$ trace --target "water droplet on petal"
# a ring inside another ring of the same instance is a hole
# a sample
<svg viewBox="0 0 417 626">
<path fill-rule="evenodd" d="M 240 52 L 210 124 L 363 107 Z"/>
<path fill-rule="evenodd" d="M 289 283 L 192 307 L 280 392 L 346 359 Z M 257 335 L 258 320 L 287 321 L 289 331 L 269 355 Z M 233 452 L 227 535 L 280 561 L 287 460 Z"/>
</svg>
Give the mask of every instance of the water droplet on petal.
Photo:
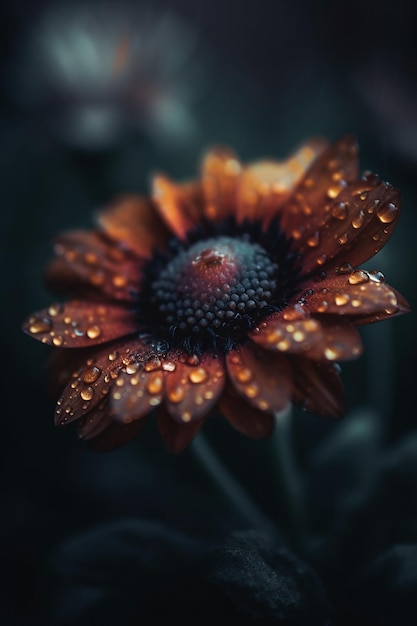
<svg viewBox="0 0 417 626">
<path fill-rule="evenodd" d="M 99 326 L 95 325 L 90 327 L 89 327 L 86 332 L 87 336 L 91 339 L 95 339 L 99 337 L 101 334 L 101 330 Z"/>
<path fill-rule="evenodd" d="M 341 221 L 342 221 L 347 218 L 348 211 L 348 207 L 347 203 L 343 202 L 338 202 L 333 208 L 331 213 L 333 217 Z"/>
<path fill-rule="evenodd" d="M 81 391 L 80 395 L 83 400 L 88 401 L 92 400 L 92 399 L 94 395 L 94 391 L 92 387 L 90 386 Z"/>
<path fill-rule="evenodd" d="M 198 367 L 190 372 L 189 377 L 189 378 L 191 382 L 196 384 L 204 382 L 208 379 L 208 374 L 206 370 L 202 367 Z"/>
<path fill-rule="evenodd" d="M 57 303 L 53 303 L 48 309 L 48 314 L 52 317 L 54 317 L 58 315 L 62 312 L 63 308 L 61 304 Z"/>
<path fill-rule="evenodd" d="M 245 367 L 238 370 L 235 375 L 237 380 L 242 383 L 247 383 L 253 378 L 253 374 L 251 370 Z"/>
<path fill-rule="evenodd" d="M 163 379 L 162 375 L 157 375 L 151 377 L 146 385 L 147 391 L 153 395 L 161 393 L 163 385 Z"/>
<path fill-rule="evenodd" d="M 353 228 L 358 229 L 362 227 L 364 225 L 365 215 L 363 210 L 360 210 L 358 214 L 355 218 L 352 219 L 352 224 Z"/>
<path fill-rule="evenodd" d="M 99 377 L 101 373 L 101 369 L 95 366 L 85 371 L 82 378 L 85 383 L 87 384 L 91 384 L 95 382 Z"/>
<path fill-rule="evenodd" d="M 383 205 L 377 209 L 376 214 L 379 220 L 383 223 L 390 223 L 394 221 L 397 215 L 398 211 L 398 206 L 393 203 L 388 203 L 387 205 Z"/>
<path fill-rule="evenodd" d="M 309 247 L 317 247 L 320 243 L 320 235 L 319 231 L 317 231 L 309 237 L 306 242 Z"/>
<path fill-rule="evenodd" d="M 350 298 L 348 294 L 337 294 L 334 299 L 337 306 L 343 306 L 347 304 L 349 302 Z"/>
<path fill-rule="evenodd" d="M 368 273 L 362 270 L 356 270 L 350 274 L 349 279 L 348 277 L 348 282 L 353 285 L 365 283 L 369 281 L 369 277 Z"/>
<path fill-rule="evenodd" d="M 59 335 L 54 337 L 53 336 L 52 342 L 54 346 L 59 347 L 63 345 L 64 341 L 63 337 Z"/>
<path fill-rule="evenodd" d="M 338 237 L 338 243 L 341 245 L 343 245 L 347 243 L 348 239 L 348 233 L 344 233 Z"/>
<path fill-rule="evenodd" d="M 31 318 L 29 322 L 29 331 L 33 334 L 37 334 L 41 333 L 48 332 L 52 329 L 53 325 L 50 319 L 45 317 L 46 318 Z"/>
<path fill-rule="evenodd" d="M 352 272 L 353 268 L 351 264 L 348 262 L 344 262 L 346 263 L 342 263 L 336 270 L 338 274 L 346 274 Z"/>
<path fill-rule="evenodd" d="M 181 386 L 176 386 L 175 388 L 171 389 L 168 393 L 168 398 L 170 402 L 174 403 L 178 403 L 180 402 L 184 399 L 185 395 L 185 391 L 183 387 Z"/>
</svg>

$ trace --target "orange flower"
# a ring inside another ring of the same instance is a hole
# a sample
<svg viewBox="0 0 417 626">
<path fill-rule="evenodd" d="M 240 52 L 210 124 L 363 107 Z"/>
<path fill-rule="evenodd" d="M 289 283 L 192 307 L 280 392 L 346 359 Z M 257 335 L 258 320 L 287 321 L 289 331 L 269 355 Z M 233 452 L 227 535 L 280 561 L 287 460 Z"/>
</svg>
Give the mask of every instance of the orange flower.
<svg viewBox="0 0 417 626">
<path fill-rule="evenodd" d="M 47 282 L 53 291 L 70 295 L 71 299 L 32 315 L 23 326 L 28 334 L 55 348 L 52 355 L 56 381 L 63 390 L 54 415 L 58 426 L 78 420 L 78 434 L 98 450 L 113 449 L 134 437 L 154 408 L 161 436 L 169 449 L 177 453 L 187 446 L 216 406 L 233 427 L 254 438 L 271 435 L 275 413 L 293 402 L 321 415 L 336 416 L 343 414 L 343 391 L 336 362 L 357 357 L 363 349 L 357 326 L 408 312 L 408 302 L 385 282 L 381 273 L 356 268 L 377 253 L 389 238 L 399 218 L 399 191 L 373 174 L 358 175 L 357 146 L 349 135 L 332 145 L 321 139 L 308 141 L 285 162 L 266 160 L 243 166 L 231 150 L 220 148 L 206 153 L 198 181 L 178 184 L 161 175 L 154 177 L 152 197 L 123 197 L 98 215 L 97 230 L 65 233 L 56 240 L 56 257 L 48 269 Z"/>
</svg>

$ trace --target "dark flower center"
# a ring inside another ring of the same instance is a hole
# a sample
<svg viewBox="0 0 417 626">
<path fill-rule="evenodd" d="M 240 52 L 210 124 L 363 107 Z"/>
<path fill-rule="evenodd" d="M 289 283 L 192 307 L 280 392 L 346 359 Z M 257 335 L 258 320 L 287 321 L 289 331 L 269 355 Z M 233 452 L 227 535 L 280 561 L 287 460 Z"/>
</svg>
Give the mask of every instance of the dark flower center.
<svg viewBox="0 0 417 626">
<path fill-rule="evenodd" d="M 166 341 L 170 347 L 180 346 L 188 352 L 227 351 L 243 342 L 247 334 L 266 315 L 283 307 L 288 290 L 290 276 L 295 277 L 294 255 L 288 255 L 288 242 L 280 236 L 281 246 L 268 250 L 271 237 L 264 234 L 255 242 L 250 232 L 239 233 L 239 228 L 235 227 L 234 236 L 222 234 L 184 244 L 176 240 L 170 246 L 172 250 L 168 258 L 163 259 L 156 256 L 147 272 L 142 293 L 141 321 L 154 339 Z"/>
</svg>

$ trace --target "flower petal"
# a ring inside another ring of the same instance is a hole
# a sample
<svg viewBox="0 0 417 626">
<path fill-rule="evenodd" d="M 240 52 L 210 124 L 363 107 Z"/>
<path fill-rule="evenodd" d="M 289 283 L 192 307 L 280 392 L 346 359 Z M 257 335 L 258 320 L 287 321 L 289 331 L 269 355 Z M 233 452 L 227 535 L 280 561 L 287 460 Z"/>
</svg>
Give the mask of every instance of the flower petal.
<svg viewBox="0 0 417 626">
<path fill-rule="evenodd" d="M 274 314 L 269 317 L 261 324 L 248 334 L 250 339 L 267 350 L 272 350 L 287 353 L 298 353 L 305 352 L 315 345 L 323 341 L 323 333 L 319 322 L 306 314 L 301 307 L 288 307 L 282 311 Z"/>
<path fill-rule="evenodd" d="M 168 412 L 165 406 L 161 405 L 157 411 L 157 424 L 161 437 L 169 451 L 175 454 L 182 452 L 191 442 L 200 430 L 205 422 L 205 418 L 192 421 L 188 423 L 179 423 L 174 420 Z"/>
<path fill-rule="evenodd" d="M 344 413 L 344 390 L 336 365 L 327 361 L 313 361 L 300 355 L 295 356 L 289 355 L 289 361 L 293 371 L 294 382 L 293 401 L 309 411 L 319 414 L 331 417 L 341 417 Z"/>
<path fill-rule="evenodd" d="M 179 184 L 175 183 L 165 176 L 158 175 L 153 178 L 152 185 L 152 198 L 162 218 L 171 231 L 180 239 L 184 239 L 187 233 L 198 225 L 201 219 L 203 212 L 203 199 L 200 185 L 193 183 L 187 183 Z"/>
<path fill-rule="evenodd" d="M 261 439 L 269 437 L 273 432 L 275 423 L 273 414 L 258 409 L 251 405 L 234 389 L 232 385 L 227 385 L 221 398 L 219 404 L 220 411 L 223 415 L 234 428 L 243 434 L 256 439 Z"/>
<path fill-rule="evenodd" d="M 161 361 L 152 360 L 149 362 L 134 362 L 129 365 L 126 370 L 119 373 L 117 380 L 111 391 L 109 400 L 112 414 L 115 420 L 126 423 L 140 419 L 145 416 L 152 410 L 162 402 L 164 391 L 164 372 Z"/>
<path fill-rule="evenodd" d="M 325 149 L 327 141 L 317 138 L 305 143 L 290 157 L 284 161 L 264 160 L 252 163 L 244 168 L 240 177 L 238 192 L 237 218 L 239 222 L 256 219 L 262 216 L 264 223 L 268 223 L 287 200 L 310 166 Z"/>
<path fill-rule="evenodd" d="M 139 329 L 133 312 L 127 308 L 105 303 L 74 300 L 64 304 L 54 304 L 45 309 L 30 316 L 23 324 L 23 330 L 28 334 L 43 343 L 57 347 L 79 348 L 103 343 L 133 333 Z"/>
<path fill-rule="evenodd" d="M 307 232 L 314 232 L 322 220 L 325 208 L 328 204 L 330 199 L 336 196 L 347 182 L 355 180 L 358 175 L 358 152 L 355 139 L 348 135 L 321 150 L 319 156 L 314 161 L 299 184 L 289 202 L 281 213 L 281 226 L 288 236 L 297 240 Z"/>
<path fill-rule="evenodd" d="M 71 273 L 75 273 L 86 284 L 114 299 L 120 300 L 131 301 L 136 298 L 140 287 L 141 278 L 140 260 L 128 251 L 124 250 L 105 238 L 99 232 L 89 231 L 74 231 L 62 235 L 56 239 L 55 252 L 57 256 L 63 260 L 69 269 L 69 273 L 64 275 L 64 280 L 68 280 Z M 60 276 L 55 270 L 49 276 L 48 285 L 53 291 L 56 284 L 59 290 Z"/>
<path fill-rule="evenodd" d="M 225 358 L 229 377 L 235 388 L 250 404 L 263 411 L 275 412 L 281 410 L 288 404 L 291 394 L 291 373 L 289 369 L 287 360 L 281 354 L 263 351 L 253 344 L 244 344 L 238 349 L 230 351 Z"/>
<path fill-rule="evenodd" d="M 333 361 L 350 360 L 358 357 L 362 353 L 363 347 L 362 341 L 359 333 L 354 324 L 347 318 L 340 316 L 339 317 L 321 315 L 319 321 L 322 333 L 322 337 L 321 341 L 316 343 L 307 351 L 304 354 L 307 358 L 315 360 L 326 360 Z"/>
<path fill-rule="evenodd" d="M 107 208 L 97 215 L 98 224 L 103 228 L 107 235 L 132 251 L 140 257 L 149 258 L 155 248 L 162 248 L 169 236 L 169 232 L 165 224 L 161 219 L 154 205 L 146 198 L 139 196 L 132 195 L 119 197 Z"/>
<path fill-rule="evenodd" d="M 322 223 L 317 225 L 317 230 L 309 237 L 304 236 L 296 245 L 302 258 L 303 276 L 324 266 L 326 270 L 335 269 L 339 266 L 349 263 L 354 267 L 365 262 L 376 254 L 385 244 L 393 232 L 399 217 L 400 198 L 399 191 L 387 183 L 379 182 L 374 174 L 346 186 L 332 203 L 326 205 Z"/>
<path fill-rule="evenodd" d="M 124 339 L 90 351 L 89 356 L 74 373 L 63 392 L 57 404 L 55 415 L 55 425 L 65 425 L 84 416 L 96 406 L 112 389 L 115 384 L 120 373 L 136 362 L 148 361 L 152 356 L 152 349 L 144 346 L 139 339 Z"/>
<path fill-rule="evenodd" d="M 88 444 L 91 449 L 96 452 L 110 452 L 124 445 L 133 439 L 143 427 L 145 424 L 145 419 L 127 424 L 122 424 L 114 422 L 110 423 L 107 428 L 94 437 L 88 440 Z"/>
<path fill-rule="evenodd" d="M 213 220 L 222 220 L 230 215 L 234 215 L 236 211 L 237 192 L 239 179 L 242 168 L 241 164 L 235 153 L 226 148 L 217 147 L 209 151 L 205 156 L 202 165 L 202 171 L 201 175 L 205 204 L 204 213 L 206 218 Z"/>
<path fill-rule="evenodd" d="M 81 418 L 77 425 L 77 431 L 80 439 L 89 440 L 94 438 L 110 426 L 113 420 L 109 408 L 108 398 L 104 397 L 85 417 Z"/>
<path fill-rule="evenodd" d="M 191 357 L 185 362 L 178 361 L 174 370 L 166 372 L 165 386 L 166 392 L 165 400 L 168 411 L 173 418 L 180 423 L 186 423 L 197 420 L 206 415 L 219 399 L 225 383 L 225 374 L 224 363 L 219 357 L 206 356 L 195 358 Z"/>
<path fill-rule="evenodd" d="M 405 300 L 403 299 L 399 302 L 395 290 L 384 282 L 379 273 L 371 272 L 361 269 L 336 274 L 332 273 L 308 290 L 302 298 L 303 306 L 311 313 L 323 313 L 349 316 L 356 324 L 358 319 L 381 319 L 405 312 L 404 307 Z M 310 281 L 307 287 L 312 287 Z"/>
</svg>

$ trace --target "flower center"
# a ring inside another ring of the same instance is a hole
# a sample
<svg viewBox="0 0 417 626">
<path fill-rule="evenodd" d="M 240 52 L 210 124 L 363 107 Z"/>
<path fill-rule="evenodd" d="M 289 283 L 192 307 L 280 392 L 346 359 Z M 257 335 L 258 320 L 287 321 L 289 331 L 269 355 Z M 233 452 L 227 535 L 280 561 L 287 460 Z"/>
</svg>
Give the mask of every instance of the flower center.
<svg viewBox="0 0 417 626">
<path fill-rule="evenodd" d="M 160 325 L 168 330 L 175 343 L 182 343 L 187 350 L 229 349 L 241 341 L 249 330 L 257 324 L 262 316 L 271 310 L 277 286 L 278 263 L 271 259 L 262 245 L 249 241 L 248 237 L 235 238 L 223 236 L 210 238 L 195 243 L 185 250 L 180 250 L 160 271 L 151 284 L 151 304 Z"/>
</svg>

